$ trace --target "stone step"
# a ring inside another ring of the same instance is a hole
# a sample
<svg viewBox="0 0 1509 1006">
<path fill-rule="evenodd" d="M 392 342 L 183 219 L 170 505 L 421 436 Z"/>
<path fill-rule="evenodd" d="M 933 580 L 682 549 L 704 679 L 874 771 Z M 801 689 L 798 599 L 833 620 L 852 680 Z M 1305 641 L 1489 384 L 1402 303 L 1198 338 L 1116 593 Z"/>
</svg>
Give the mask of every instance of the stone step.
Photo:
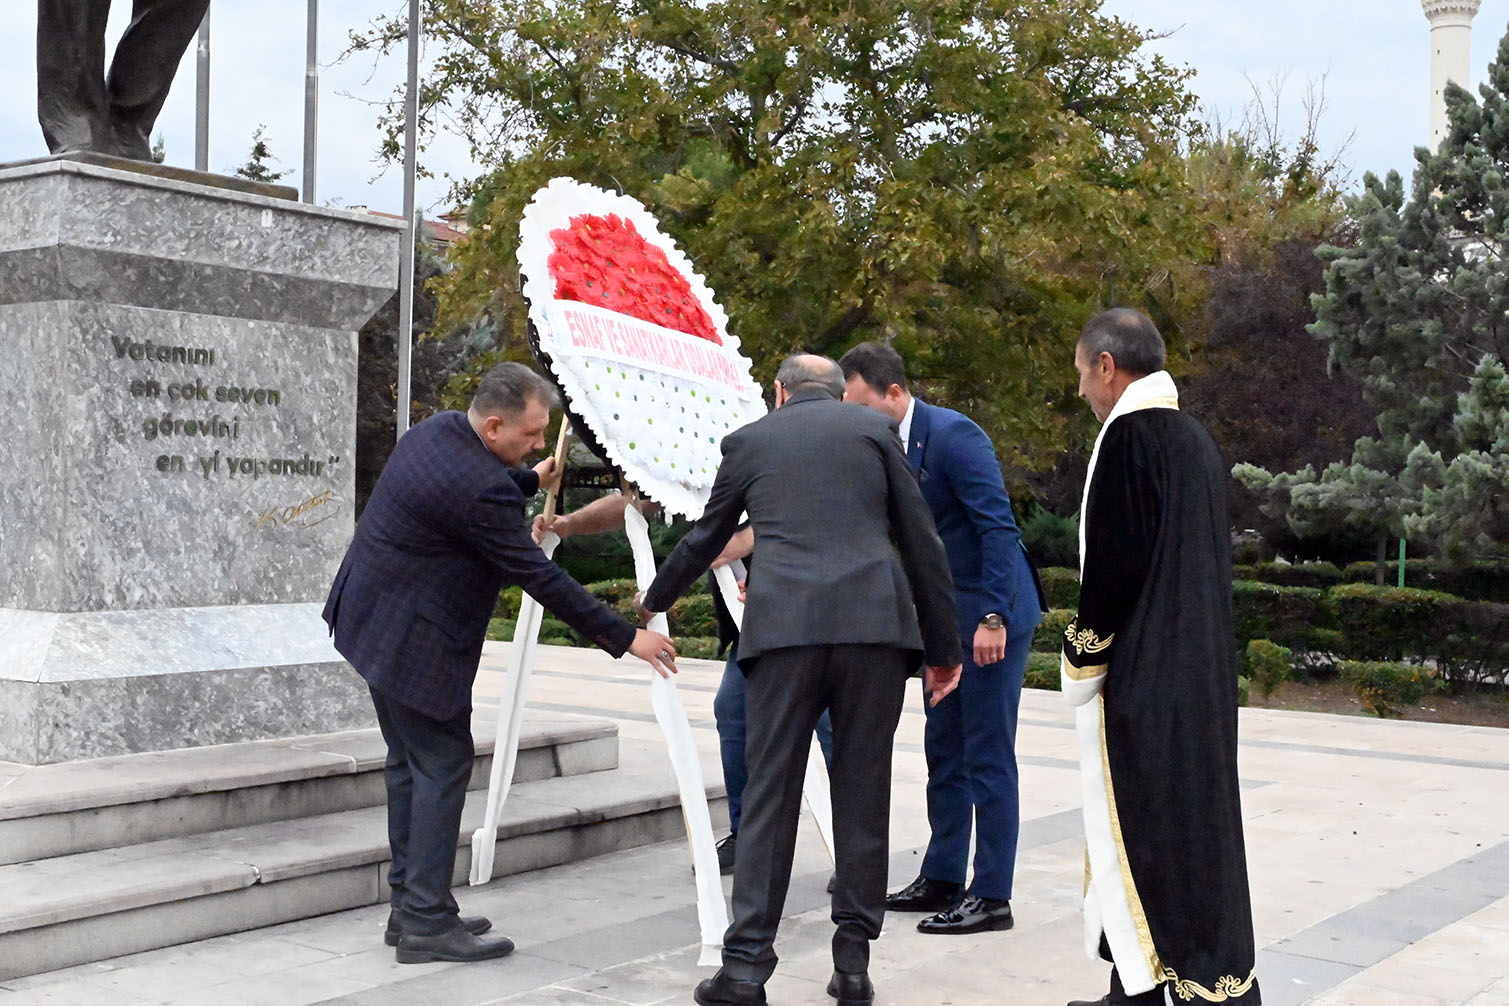
<svg viewBox="0 0 1509 1006">
<path fill-rule="evenodd" d="M 20 863 L 383 805 L 385 798 L 382 770 L 386 749 L 377 729 L 129 755 L 41 766 L 0 763 L 0 865 Z M 528 719 L 523 723 L 514 783 L 609 770 L 617 766 L 617 724 L 602 719 Z M 491 770 L 496 718 L 491 712 L 472 721 L 477 750 L 470 788 L 486 788 Z"/>
<path fill-rule="evenodd" d="M 189 836 L 0 867 L 0 980 L 31 974 L 387 901 L 386 873 L 388 858 L 385 809 L 373 807 Z M 660 745 L 624 744 L 618 769 L 515 784 L 498 831 L 494 879 L 685 835 L 674 777 Z M 486 791 L 468 794 L 454 881 L 465 885 L 470 867 L 470 837 L 485 815 Z M 709 785 L 709 798 L 721 809 L 722 783 Z"/>
</svg>

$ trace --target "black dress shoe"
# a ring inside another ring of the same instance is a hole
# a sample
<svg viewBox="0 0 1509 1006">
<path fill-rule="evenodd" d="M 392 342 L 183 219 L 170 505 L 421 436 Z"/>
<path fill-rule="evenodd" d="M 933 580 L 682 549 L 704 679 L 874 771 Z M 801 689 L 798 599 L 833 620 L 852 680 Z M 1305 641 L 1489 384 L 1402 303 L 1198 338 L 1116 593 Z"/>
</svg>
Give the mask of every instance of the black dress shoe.
<svg viewBox="0 0 1509 1006">
<path fill-rule="evenodd" d="M 716 845 L 717 857 L 721 875 L 728 875 L 733 873 L 736 854 L 736 834 L 731 834 Z"/>
<path fill-rule="evenodd" d="M 835 971 L 827 986 L 827 994 L 838 1001 L 838 1006 L 870 1006 L 874 1000 L 874 989 L 867 973 L 846 973 Z"/>
<path fill-rule="evenodd" d="M 458 926 L 441 934 L 429 936 L 403 932 L 396 951 L 396 962 L 405 964 L 438 962 L 474 962 L 504 957 L 513 951 L 514 943 L 506 937 L 479 937 Z"/>
<path fill-rule="evenodd" d="M 960 903 L 963 893 L 963 885 L 938 881 L 920 876 L 901 891 L 886 896 L 886 907 L 888 911 L 937 913 L 945 911 Z"/>
<path fill-rule="evenodd" d="M 459 922 L 466 931 L 474 935 L 480 935 L 489 931 L 493 925 L 490 919 L 479 917 L 460 917 Z M 384 941 L 387 946 L 398 947 L 403 931 L 395 913 L 390 912 L 384 935 Z"/>
<path fill-rule="evenodd" d="M 919 932 L 935 934 L 964 934 L 996 930 L 1010 930 L 1014 924 L 1009 901 L 968 896 L 956 907 L 921 920 L 917 926 Z"/>
<path fill-rule="evenodd" d="M 694 1001 L 702 1006 L 765 1006 L 767 1001 L 763 984 L 757 982 L 736 980 L 728 977 L 721 968 L 712 978 L 701 981 L 694 991 Z"/>
</svg>

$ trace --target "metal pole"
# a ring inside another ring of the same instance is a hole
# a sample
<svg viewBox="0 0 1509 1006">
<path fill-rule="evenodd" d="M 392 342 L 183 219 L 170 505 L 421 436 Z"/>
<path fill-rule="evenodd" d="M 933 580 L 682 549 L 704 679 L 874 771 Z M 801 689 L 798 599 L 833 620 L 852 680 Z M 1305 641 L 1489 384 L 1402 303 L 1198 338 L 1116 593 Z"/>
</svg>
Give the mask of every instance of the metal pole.
<svg viewBox="0 0 1509 1006">
<path fill-rule="evenodd" d="M 307 203 L 313 203 L 315 199 L 318 117 L 319 72 L 317 58 L 318 30 L 318 0 L 308 0 L 307 7 L 306 71 L 305 90 L 303 171 L 302 176 L 302 199 Z"/>
<path fill-rule="evenodd" d="M 196 111 L 195 134 L 195 169 L 207 173 L 209 161 L 210 37 L 210 12 L 207 7 L 198 32 L 196 54 Z"/>
<path fill-rule="evenodd" d="M 419 0 L 409 0 L 408 43 L 408 59 L 405 110 L 403 217 L 405 225 L 401 250 L 398 349 L 397 405 L 397 436 L 401 437 L 408 428 L 411 402 L 411 374 L 414 278 L 416 233 L 415 191 L 418 106 L 418 62 L 421 27 Z"/>
</svg>

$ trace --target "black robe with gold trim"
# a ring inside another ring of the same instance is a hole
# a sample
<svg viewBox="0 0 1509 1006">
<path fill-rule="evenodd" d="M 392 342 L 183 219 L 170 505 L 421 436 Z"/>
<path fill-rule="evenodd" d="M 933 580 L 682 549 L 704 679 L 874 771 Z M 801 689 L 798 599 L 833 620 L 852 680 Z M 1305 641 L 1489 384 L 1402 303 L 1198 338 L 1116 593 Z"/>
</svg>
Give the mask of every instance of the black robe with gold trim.
<svg viewBox="0 0 1509 1006">
<path fill-rule="evenodd" d="M 1177 999 L 1257 1005 L 1261 998 L 1254 971 L 1254 944 L 1237 771 L 1237 672 L 1233 626 L 1226 467 L 1204 427 L 1177 410 L 1176 400 L 1144 392 L 1143 400 L 1113 415 L 1102 435 L 1086 495 L 1081 601 L 1063 650 L 1063 685 L 1076 710 L 1082 767 L 1088 852 L 1085 906 L 1087 949 L 1105 940 L 1127 992 L 1147 991 L 1166 981 Z"/>
</svg>

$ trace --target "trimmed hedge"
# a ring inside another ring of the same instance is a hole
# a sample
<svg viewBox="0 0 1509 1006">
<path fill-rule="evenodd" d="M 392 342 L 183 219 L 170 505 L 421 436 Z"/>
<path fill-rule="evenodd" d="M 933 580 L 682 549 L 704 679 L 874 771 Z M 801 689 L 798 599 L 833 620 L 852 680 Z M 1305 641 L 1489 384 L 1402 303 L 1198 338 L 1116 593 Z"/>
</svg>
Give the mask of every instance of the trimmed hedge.
<svg viewBox="0 0 1509 1006">
<path fill-rule="evenodd" d="M 1432 590 L 1448 593 L 1467 600 L 1497 602 L 1509 597 L 1509 562 L 1477 561 L 1464 564 L 1443 565 L 1432 559 L 1406 559 L 1406 587 Z M 1342 570 L 1344 582 L 1374 584 L 1376 576 L 1376 563 L 1369 561 L 1349 564 Z M 1385 564 L 1385 584 L 1396 584 L 1397 562 L 1391 561 Z"/>
<path fill-rule="evenodd" d="M 1080 589 L 1077 569 L 1053 566 L 1038 569 L 1039 575 L 1050 609 L 1077 609 L 1079 603 Z"/>
<path fill-rule="evenodd" d="M 1036 652 L 1058 654 L 1062 650 L 1065 640 L 1064 633 L 1077 612 L 1074 608 L 1055 608 L 1044 614 L 1035 632 L 1031 646 L 1031 650 Z"/>
<path fill-rule="evenodd" d="M 1234 580 L 1248 580 L 1283 586 L 1311 587 L 1325 589 L 1343 582 L 1343 571 L 1334 564 L 1326 562 L 1293 563 L 1265 563 L 1233 567 Z"/>
<path fill-rule="evenodd" d="M 1051 654 L 1039 651 L 1029 652 L 1024 682 L 1024 687 L 1057 691 L 1061 690 L 1060 658 L 1057 652 Z"/>
<path fill-rule="evenodd" d="M 1316 587 L 1284 586 L 1247 580 L 1238 580 L 1233 583 L 1233 611 L 1238 648 L 1243 648 L 1253 639 L 1265 639 L 1295 650 L 1314 650 L 1322 641 L 1316 631 L 1333 629 L 1333 621 L 1325 603 L 1326 592 Z M 1326 643 L 1335 642 L 1334 637 L 1323 637 Z"/>
</svg>

